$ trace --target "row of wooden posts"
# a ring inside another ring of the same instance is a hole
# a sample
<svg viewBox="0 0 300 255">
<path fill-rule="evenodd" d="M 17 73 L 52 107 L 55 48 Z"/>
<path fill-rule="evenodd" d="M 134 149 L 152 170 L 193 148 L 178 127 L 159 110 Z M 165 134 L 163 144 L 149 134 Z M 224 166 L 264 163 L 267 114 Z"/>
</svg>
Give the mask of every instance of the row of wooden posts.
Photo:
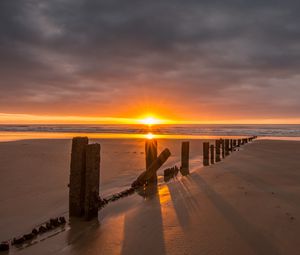
<svg viewBox="0 0 300 255">
<path fill-rule="evenodd" d="M 69 195 L 69 215 L 72 217 L 83 217 L 87 220 L 98 216 L 99 202 L 99 193 L 100 171 L 100 143 L 89 144 L 88 137 L 75 137 L 72 141 L 72 146 L 70 170 Z M 145 141 L 145 150 L 146 170 L 140 174 L 136 180 L 132 184 L 132 190 L 151 183 L 157 183 L 157 171 L 167 160 L 171 155 L 170 151 L 166 147 L 158 156 L 157 147 L 157 141 L 153 139 Z M 251 141 L 256 138 L 255 136 L 247 138 L 239 139 L 221 139 L 215 140 L 215 145 L 204 142 L 203 145 L 203 165 L 206 166 L 219 161 L 226 156 L 237 147 L 238 147 Z M 189 174 L 189 153 L 190 147 L 188 141 L 183 141 L 181 148 L 181 160 L 180 173 L 184 176 Z"/>
<path fill-rule="evenodd" d="M 209 142 L 204 142 L 203 145 L 203 165 L 206 166 L 210 164 L 221 161 L 221 158 L 223 158 L 227 156 L 237 148 L 241 146 L 242 145 L 246 144 L 257 138 L 256 136 L 253 136 L 248 138 L 230 139 L 219 139 L 215 140 L 215 145 L 213 144 L 210 145 Z"/>
</svg>

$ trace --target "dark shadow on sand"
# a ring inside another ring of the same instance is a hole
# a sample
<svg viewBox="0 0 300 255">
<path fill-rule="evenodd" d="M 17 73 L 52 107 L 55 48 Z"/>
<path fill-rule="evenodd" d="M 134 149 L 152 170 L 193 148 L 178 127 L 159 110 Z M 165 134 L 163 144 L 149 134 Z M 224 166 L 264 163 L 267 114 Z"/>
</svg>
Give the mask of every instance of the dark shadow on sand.
<svg viewBox="0 0 300 255">
<path fill-rule="evenodd" d="M 166 254 L 165 247 L 163 232 L 163 225 L 161 212 L 161 208 L 158 191 L 158 188 L 155 184 L 154 186 L 150 186 L 145 190 L 140 190 L 139 195 L 141 195 L 144 199 L 143 203 L 141 204 L 135 209 L 129 212 L 125 215 L 124 230 L 124 239 L 121 254 L 140 255 L 151 252 L 153 254 L 157 254 L 162 255 Z"/>
<path fill-rule="evenodd" d="M 228 203 L 221 195 L 214 191 L 214 190 L 199 174 L 195 173 L 191 179 L 202 191 L 211 201 L 214 205 L 219 211 L 228 221 L 236 230 L 240 235 L 243 240 L 249 244 L 249 245 L 255 253 L 255 254 L 262 255 L 270 254 L 275 255 L 280 254 L 276 248 L 269 241 L 261 231 L 251 224 L 238 213 L 233 206 Z"/>
<path fill-rule="evenodd" d="M 176 214 L 180 224 L 183 229 L 189 226 L 190 220 L 190 215 L 195 212 L 199 211 L 199 205 L 197 200 L 195 199 L 190 190 L 188 183 L 192 177 L 189 175 L 187 176 L 181 180 L 175 181 L 171 183 L 168 184 L 168 187 Z"/>
<path fill-rule="evenodd" d="M 70 218 L 70 229 L 68 232 L 67 239 L 68 245 L 71 249 L 70 254 L 88 254 L 87 249 L 87 247 L 91 248 L 92 246 L 94 247 L 97 242 L 96 241 L 98 235 L 100 224 L 98 218 L 94 219 L 90 221 L 84 221 L 83 219 L 77 218 Z"/>
</svg>

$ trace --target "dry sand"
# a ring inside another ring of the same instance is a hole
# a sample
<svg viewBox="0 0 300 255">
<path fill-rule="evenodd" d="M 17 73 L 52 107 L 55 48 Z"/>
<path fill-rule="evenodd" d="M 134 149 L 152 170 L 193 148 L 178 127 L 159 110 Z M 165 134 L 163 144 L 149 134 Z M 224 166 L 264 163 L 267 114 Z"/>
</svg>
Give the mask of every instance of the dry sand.
<svg viewBox="0 0 300 255">
<path fill-rule="evenodd" d="M 75 220 L 61 233 L 20 251 L 13 249 L 11 253 L 26 254 L 106 254 L 121 254 L 125 255 L 144 254 L 255 254 L 300 254 L 299 242 L 300 230 L 300 142 L 288 141 L 257 140 L 253 143 L 246 145 L 239 151 L 234 153 L 221 162 L 212 166 L 194 169 L 191 175 L 159 186 L 158 190 L 150 192 L 146 197 L 136 194 L 110 204 L 99 213 L 99 221 L 86 222 Z M 45 183 L 41 183 L 41 194 L 27 194 L 35 190 L 20 184 L 20 189 L 15 184 L 27 178 L 28 172 L 22 172 L 23 167 L 29 170 L 28 161 L 19 163 L 19 159 L 12 160 L 18 152 L 16 148 L 20 142 L 0 144 L 1 183 L 0 232 L 1 240 L 38 222 L 51 215 L 64 211 L 66 198 L 65 177 L 57 178 L 60 174 L 67 176 L 69 163 L 65 160 L 68 155 L 69 143 L 57 141 L 57 148 L 53 153 L 54 163 L 49 155 L 40 160 L 40 169 L 34 169 L 33 182 L 41 169 L 49 169 L 49 161 L 57 167 L 50 167 L 52 171 L 59 171 L 52 180 L 49 174 L 45 175 Z M 20 202 L 20 196 L 33 196 L 32 201 L 22 204 L 12 205 L 13 198 Z M 36 151 L 23 149 L 21 153 L 26 153 L 33 159 L 42 152 L 36 147 Z M 47 214 L 40 215 L 50 203 L 53 207 Z M 50 193 L 46 188 L 49 182 L 55 187 Z M 34 199 L 36 206 L 33 211 L 27 208 L 30 203 L 34 204 Z M 5 148 L 12 147 L 10 158 Z M 13 162 L 19 169 L 7 166 Z M 42 147 L 45 142 L 36 140 Z M 16 227 L 15 220 L 22 225 Z M 34 142 L 27 141 L 28 146 Z M 57 205 L 53 206 L 54 201 Z"/>
</svg>

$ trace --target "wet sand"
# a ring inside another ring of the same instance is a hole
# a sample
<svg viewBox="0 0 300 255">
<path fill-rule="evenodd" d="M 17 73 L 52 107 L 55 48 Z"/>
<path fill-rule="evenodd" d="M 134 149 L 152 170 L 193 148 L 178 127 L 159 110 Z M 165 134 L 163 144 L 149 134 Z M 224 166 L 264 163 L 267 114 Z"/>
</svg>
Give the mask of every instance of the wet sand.
<svg viewBox="0 0 300 255">
<path fill-rule="evenodd" d="M 67 214 L 68 206 L 68 190 L 71 140 L 67 139 L 38 139 L 34 140 L 23 140 L 8 142 L 0 142 L 0 240 L 5 240 L 13 236 L 22 234 L 29 231 L 32 227 L 58 215 Z M 118 192 L 128 187 L 144 169 L 145 165 L 144 144 L 144 139 L 90 139 L 90 142 L 99 142 L 101 145 L 101 162 L 100 179 L 101 183 L 100 192 L 101 196 L 106 196 L 113 193 Z M 158 149 L 160 151 L 167 147 L 172 151 L 172 155 L 164 167 L 166 167 L 178 164 L 180 152 L 180 146 L 181 140 L 159 140 Z M 202 140 L 193 140 L 191 143 L 191 151 L 192 165 L 201 165 Z"/>
<path fill-rule="evenodd" d="M 99 213 L 99 221 L 85 222 L 78 220 L 73 220 L 65 228 L 63 232 L 35 245 L 17 252 L 21 254 L 121 254 L 125 255 L 140 254 L 262 254 L 295 254 L 299 253 L 300 217 L 300 162 L 299 158 L 300 150 L 300 142 L 287 141 L 258 140 L 253 143 L 246 145 L 236 152 L 217 164 L 203 168 L 194 168 L 190 175 L 159 186 L 157 190 L 148 191 L 146 196 L 136 194 L 110 204 Z M 4 166 L 10 162 L 9 157 L 5 160 L 1 157 L 1 192 L 0 231 L 1 237 L 7 236 L 9 231 L 14 232 L 18 229 L 13 227 L 14 218 L 18 219 L 22 209 L 27 205 L 18 205 L 11 219 L 7 216 L 11 211 L 11 201 L 7 201 L 2 193 L 6 191 L 3 186 L 18 178 L 22 181 L 21 167 L 16 173 L 6 173 L 5 180 L 2 178 Z M 55 150 L 62 158 L 53 164 L 60 165 L 59 172 L 63 169 L 68 173 L 68 164 L 64 160 L 66 156 L 63 152 L 68 153 L 69 144 L 65 144 L 65 149 Z M 58 196 L 54 192 L 62 193 L 61 202 L 48 213 L 52 214 L 62 212 L 65 200 L 64 190 L 53 190 L 53 199 Z M 64 181 L 45 179 L 45 183 L 51 182 L 55 187 L 63 189 Z M 23 217 L 24 222 L 32 220 L 34 216 L 27 212 Z M 23 192 L 25 196 L 29 196 L 23 186 L 22 190 L 13 191 L 16 196 Z M 36 217 L 41 217 L 36 221 L 42 221 L 41 216 L 47 219 L 48 215 L 40 216 L 37 205 Z M 51 195 L 49 200 L 43 202 L 45 206 L 51 202 Z M 12 187 L 6 192 L 12 192 L 16 187 Z M 32 155 L 32 150 L 27 150 L 28 155 Z M 39 204 L 47 195 L 41 201 L 37 200 L 35 204 Z M 8 142 L 4 147 L 11 146 Z M 20 163 L 14 162 L 20 166 L 24 164 Z M 12 195 L 8 193 L 8 200 Z M 15 150 L 11 157 L 15 156 Z M 18 251 L 12 250 L 12 254 Z"/>
</svg>

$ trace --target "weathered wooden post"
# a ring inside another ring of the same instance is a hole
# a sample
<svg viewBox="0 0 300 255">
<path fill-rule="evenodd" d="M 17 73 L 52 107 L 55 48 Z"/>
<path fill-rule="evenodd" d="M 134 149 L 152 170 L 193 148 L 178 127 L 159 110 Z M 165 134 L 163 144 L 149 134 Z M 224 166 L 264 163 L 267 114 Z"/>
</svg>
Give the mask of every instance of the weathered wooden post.
<svg viewBox="0 0 300 255">
<path fill-rule="evenodd" d="M 181 164 L 180 171 L 183 176 L 188 175 L 189 173 L 189 142 L 187 141 L 183 142 L 182 141 L 181 154 Z"/>
<path fill-rule="evenodd" d="M 224 139 L 220 139 L 221 144 L 222 148 L 222 158 L 225 158 L 225 143 Z"/>
<path fill-rule="evenodd" d="M 86 155 L 86 147 L 88 143 L 88 137 L 74 137 L 72 141 L 71 162 L 70 167 L 69 190 L 69 216 L 80 217 L 83 215 L 84 211 L 85 187 L 85 177 Z"/>
<path fill-rule="evenodd" d="M 229 139 L 225 139 L 225 156 L 228 156 L 229 154 Z"/>
<path fill-rule="evenodd" d="M 156 159 L 157 157 L 157 140 L 151 139 L 150 140 L 146 140 L 145 145 L 145 150 L 146 164 L 146 168 L 147 170 Z M 157 181 L 157 176 L 156 174 L 148 181 L 151 182 L 156 183 Z"/>
<path fill-rule="evenodd" d="M 86 220 L 90 220 L 90 219 L 98 216 L 98 203 L 99 193 L 100 171 L 100 144 L 90 144 L 86 146 L 86 164 L 85 187 L 85 191 L 84 212 L 84 216 Z"/>
<path fill-rule="evenodd" d="M 204 166 L 208 166 L 209 164 L 209 142 L 203 142 L 203 164 Z"/>
<path fill-rule="evenodd" d="M 210 145 L 210 154 L 211 164 L 214 164 L 215 162 L 215 157 L 214 159 L 215 155 L 214 150 L 214 145 L 212 145 L 214 144 Z"/>
<path fill-rule="evenodd" d="M 241 143 L 241 139 L 238 139 L 238 142 L 237 147 L 240 147 Z"/>
<path fill-rule="evenodd" d="M 237 140 L 235 139 L 233 139 L 233 148 L 235 148 L 237 144 Z"/>
<path fill-rule="evenodd" d="M 230 139 L 230 152 L 234 151 L 233 150 L 233 141 L 234 140 Z"/>
<path fill-rule="evenodd" d="M 148 184 L 153 177 L 153 175 L 156 175 L 157 170 L 165 163 L 170 156 L 171 154 L 169 150 L 169 149 L 166 148 L 165 150 L 160 153 L 160 154 L 152 164 L 141 174 L 138 177 L 132 184 L 131 186 L 135 188 Z"/>
<path fill-rule="evenodd" d="M 216 154 L 216 162 L 219 162 L 221 160 L 220 157 L 220 144 L 221 144 L 220 140 L 215 140 Z"/>
</svg>

